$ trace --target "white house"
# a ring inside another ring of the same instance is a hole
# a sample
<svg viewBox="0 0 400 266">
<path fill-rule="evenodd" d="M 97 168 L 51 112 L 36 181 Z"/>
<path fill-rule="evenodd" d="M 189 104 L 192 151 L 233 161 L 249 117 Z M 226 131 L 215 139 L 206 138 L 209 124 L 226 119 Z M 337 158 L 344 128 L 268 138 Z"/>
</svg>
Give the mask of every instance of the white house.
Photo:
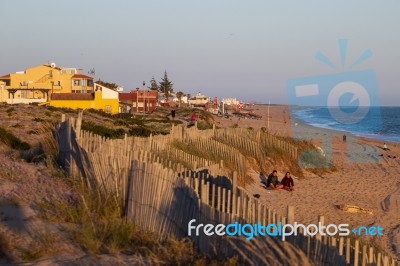
<svg viewBox="0 0 400 266">
<path fill-rule="evenodd" d="M 186 103 L 184 104 L 188 103 L 188 97 L 186 96 L 182 96 L 181 99 L 181 103 Z M 173 98 L 173 102 L 174 102 L 178 103 L 179 101 L 179 100 L 176 96 Z"/>
<path fill-rule="evenodd" d="M 222 102 L 225 104 L 229 106 L 232 105 L 238 105 L 240 101 L 238 100 L 236 99 L 238 98 L 224 98 L 223 97 Z"/>
</svg>

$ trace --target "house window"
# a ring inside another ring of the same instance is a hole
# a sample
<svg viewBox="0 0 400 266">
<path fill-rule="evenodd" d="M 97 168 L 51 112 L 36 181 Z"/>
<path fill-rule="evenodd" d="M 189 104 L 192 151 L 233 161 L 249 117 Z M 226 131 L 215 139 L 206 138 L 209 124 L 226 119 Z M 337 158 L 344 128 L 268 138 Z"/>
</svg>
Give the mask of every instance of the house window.
<svg viewBox="0 0 400 266">
<path fill-rule="evenodd" d="M 80 86 L 80 80 L 73 80 L 74 87 L 75 86 Z"/>
<path fill-rule="evenodd" d="M 0 80 L 0 82 L 4 82 L 5 84 L 5 86 L 10 86 L 10 80 L 4 79 L 6 80 Z"/>
<path fill-rule="evenodd" d="M 112 109 L 111 105 L 106 105 L 105 108 L 105 112 L 107 113 L 111 113 Z"/>
</svg>

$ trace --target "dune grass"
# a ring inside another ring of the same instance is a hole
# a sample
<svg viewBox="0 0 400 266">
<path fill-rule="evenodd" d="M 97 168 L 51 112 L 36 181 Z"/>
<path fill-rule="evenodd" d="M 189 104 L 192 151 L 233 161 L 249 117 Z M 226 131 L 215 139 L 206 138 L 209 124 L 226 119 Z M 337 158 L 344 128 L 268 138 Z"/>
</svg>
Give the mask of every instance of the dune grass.
<svg viewBox="0 0 400 266">
<path fill-rule="evenodd" d="M 28 143 L 21 140 L 12 133 L 1 127 L 0 128 L 0 141 L 12 148 L 18 150 L 26 150 L 30 149 L 31 146 Z"/>
<path fill-rule="evenodd" d="M 170 265 L 205 265 L 209 263 L 216 265 L 235 265 L 237 261 L 233 258 L 222 261 L 212 260 L 198 254 L 195 250 L 191 241 L 187 239 L 179 240 L 171 237 L 166 240 L 161 240 L 157 234 L 150 232 L 143 231 L 132 223 L 124 218 L 118 202 L 114 196 L 110 195 L 102 195 L 96 192 L 90 190 L 81 184 L 79 180 L 75 180 L 72 184 L 75 191 L 73 198 L 66 198 L 55 201 L 42 203 L 40 207 L 42 211 L 42 217 L 49 220 L 69 225 L 68 230 L 73 240 L 80 244 L 82 248 L 91 254 L 112 254 L 139 255 L 147 258 L 155 264 Z M 26 256 L 35 256 L 35 252 Z"/>
</svg>

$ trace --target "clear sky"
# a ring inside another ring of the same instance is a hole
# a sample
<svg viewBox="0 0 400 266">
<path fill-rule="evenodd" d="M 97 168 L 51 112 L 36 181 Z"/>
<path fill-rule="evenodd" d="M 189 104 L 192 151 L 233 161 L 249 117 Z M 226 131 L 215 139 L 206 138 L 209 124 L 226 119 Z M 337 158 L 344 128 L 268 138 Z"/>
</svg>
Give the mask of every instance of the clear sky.
<svg viewBox="0 0 400 266">
<path fill-rule="evenodd" d="M 185 0 L 99 1 L 66 1 L 40 0 L 34 1 L 0 0 L 0 75 L 6 74 L 47 62 L 55 62 L 58 66 L 83 68 L 85 73 L 93 67 L 96 71 L 95 78 L 120 84 L 127 91 L 140 86 L 143 81 L 149 82 L 153 75 L 159 81 L 166 69 L 176 91 L 180 90 L 193 94 L 199 91 L 211 97 L 236 97 L 248 101 L 287 103 L 286 80 L 292 78 L 334 73 L 341 71 L 330 68 L 315 59 L 316 52 L 321 51 L 336 64 L 341 65 L 337 40 L 343 38 L 348 39 L 347 63 L 352 63 L 364 50 L 371 49 L 373 56 L 352 70 L 376 69 L 381 105 L 399 105 L 400 43 L 400 0 L 378 1 L 350 1 L 346 0 L 330 1 L 313 0 L 307 1 L 270 1 L 262 0 L 252 1 L 214 0 L 192 1 Z"/>
</svg>

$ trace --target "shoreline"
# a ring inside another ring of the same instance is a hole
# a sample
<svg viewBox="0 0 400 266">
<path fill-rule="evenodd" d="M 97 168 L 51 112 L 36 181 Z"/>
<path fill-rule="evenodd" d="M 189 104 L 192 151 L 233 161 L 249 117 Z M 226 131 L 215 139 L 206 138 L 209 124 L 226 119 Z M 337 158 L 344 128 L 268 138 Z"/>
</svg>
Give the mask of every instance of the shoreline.
<svg viewBox="0 0 400 266">
<path fill-rule="evenodd" d="M 314 124 L 316 123 L 308 122 L 307 122 L 305 118 L 297 117 L 294 119 L 299 120 L 308 125 L 316 128 L 329 130 L 341 132 L 344 132 L 348 134 L 352 134 L 354 136 L 358 138 L 364 138 L 372 140 L 395 144 L 400 144 L 400 140 L 394 140 L 392 136 L 374 133 L 367 133 L 361 132 L 351 131 L 344 129 L 337 129 L 330 126 L 319 126 Z M 298 110 L 303 110 L 307 108 L 328 108 L 325 106 L 318 106 L 312 107 L 300 106 L 296 106 L 294 107 Z M 293 109 L 293 106 L 288 107 Z M 387 107 L 391 108 L 393 107 L 389 106 Z"/>
</svg>

